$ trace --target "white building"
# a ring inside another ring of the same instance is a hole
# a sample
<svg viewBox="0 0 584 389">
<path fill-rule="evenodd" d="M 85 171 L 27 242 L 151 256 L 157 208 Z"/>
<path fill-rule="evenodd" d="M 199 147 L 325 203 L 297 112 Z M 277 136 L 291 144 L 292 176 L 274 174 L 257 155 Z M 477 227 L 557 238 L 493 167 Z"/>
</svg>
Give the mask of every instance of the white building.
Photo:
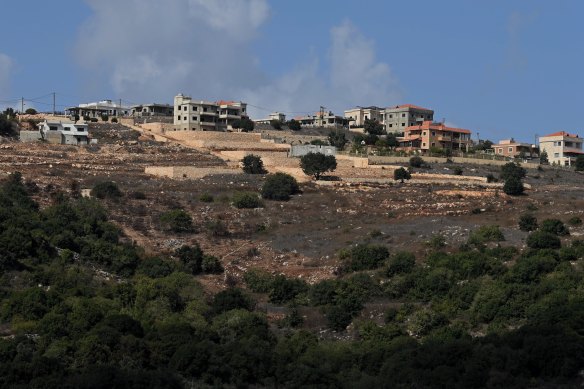
<svg viewBox="0 0 584 389">
<path fill-rule="evenodd" d="M 383 117 L 384 109 L 374 106 L 368 107 L 357 107 L 353 109 L 344 111 L 344 117 L 349 120 L 349 124 L 351 128 L 363 128 L 364 126 L 365 120 L 375 120 L 379 122 L 379 123 L 383 123 Z"/>
<path fill-rule="evenodd" d="M 65 110 L 69 116 L 77 116 L 82 119 L 85 118 L 100 118 L 104 115 L 110 117 L 118 117 L 129 116 L 131 109 L 122 105 L 119 103 L 115 103 L 110 100 L 101 100 L 103 101 L 81 104 L 75 107 L 70 107 Z"/>
<path fill-rule="evenodd" d="M 583 139 L 575 134 L 570 134 L 564 131 L 560 131 L 539 138 L 540 150 L 540 155 L 545 151 L 547 154 L 549 163 L 565 166 L 571 166 L 575 161 L 578 156 L 584 154 L 583 147 Z"/>
<path fill-rule="evenodd" d="M 176 130 L 205 131 L 223 131 L 231 128 L 233 122 L 247 116 L 247 104 L 242 102 L 226 101 L 211 102 L 200 100 L 194 100 L 189 96 L 178 94 L 174 100 L 174 125 Z"/>
<path fill-rule="evenodd" d="M 267 117 L 269 118 L 254 120 L 255 123 L 262 124 L 269 124 L 273 121 L 275 120 L 279 121 L 283 123 L 286 121 L 286 115 L 282 113 L 278 112 L 273 112 Z"/>
<path fill-rule="evenodd" d="M 77 123 L 66 121 L 46 120 L 38 125 L 39 131 L 42 139 L 50 143 L 58 144 L 79 145 L 85 145 L 89 144 L 89 135 L 87 123 Z"/>
</svg>

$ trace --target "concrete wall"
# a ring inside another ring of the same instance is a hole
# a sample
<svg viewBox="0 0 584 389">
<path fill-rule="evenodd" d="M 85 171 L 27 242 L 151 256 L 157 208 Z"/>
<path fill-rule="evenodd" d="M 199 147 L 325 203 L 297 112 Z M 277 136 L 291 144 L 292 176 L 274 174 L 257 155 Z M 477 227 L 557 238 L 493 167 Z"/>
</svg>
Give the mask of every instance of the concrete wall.
<svg viewBox="0 0 584 389">
<path fill-rule="evenodd" d="M 38 130 L 36 131 L 20 131 L 20 141 L 25 143 L 41 141 L 42 139 L 40 132 Z"/>
<path fill-rule="evenodd" d="M 200 168 L 189 166 L 174 166 L 170 167 L 158 166 L 156 167 L 145 167 L 145 173 L 156 176 L 177 179 L 185 178 L 186 179 L 199 179 L 210 175 L 229 174 L 242 174 L 242 169 L 216 168 Z"/>
<path fill-rule="evenodd" d="M 327 155 L 336 155 L 336 147 L 332 146 L 305 145 L 292 145 L 290 152 L 290 157 L 300 157 L 306 155 L 310 153 L 319 153 Z"/>
</svg>

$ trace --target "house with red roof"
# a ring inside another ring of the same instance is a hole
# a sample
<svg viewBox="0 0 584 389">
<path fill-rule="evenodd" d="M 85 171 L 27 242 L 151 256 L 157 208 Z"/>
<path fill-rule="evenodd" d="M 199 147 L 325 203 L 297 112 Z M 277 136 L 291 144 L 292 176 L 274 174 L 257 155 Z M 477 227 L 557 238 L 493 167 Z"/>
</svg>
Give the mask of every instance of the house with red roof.
<svg viewBox="0 0 584 389">
<path fill-rule="evenodd" d="M 583 147 L 583 139 L 576 134 L 571 134 L 565 131 L 561 131 L 539 137 L 540 153 L 546 152 L 547 154 L 549 163 L 564 166 L 570 166 L 575 163 L 577 157 L 584 154 Z"/>
<path fill-rule="evenodd" d="M 539 152 L 537 146 L 529 143 L 524 143 L 518 142 L 512 138 L 510 139 L 500 140 L 498 144 L 493 144 L 492 148 L 495 154 L 508 157 L 515 158 L 522 156 L 529 157 L 537 157 Z"/>
<path fill-rule="evenodd" d="M 468 151 L 472 144 L 471 137 L 471 131 L 466 129 L 456 128 L 447 126 L 442 123 L 434 123 L 431 121 L 425 121 L 420 124 L 406 127 L 404 130 L 404 136 L 398 139 L 400 144 L 399 149 L 405 151 L 413 151 L 425 153 L 432 149 L 449 150 L 457 150 Z"/>
</svg>

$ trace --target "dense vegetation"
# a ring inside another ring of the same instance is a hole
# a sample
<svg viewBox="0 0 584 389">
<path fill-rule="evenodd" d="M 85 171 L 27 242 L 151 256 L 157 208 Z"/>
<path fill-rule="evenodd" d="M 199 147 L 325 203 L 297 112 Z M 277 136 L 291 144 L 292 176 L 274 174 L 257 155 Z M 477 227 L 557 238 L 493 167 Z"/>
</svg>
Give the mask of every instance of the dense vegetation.
<svg viewBox="0 0 584 389">
<path fill-rule="evenodd" d="M 119 229 L 109 221 L 98 201 L 57 196 L 52 206 L 42 209 L 30 198 L 31 187 L 16 173 L 0 186 L 0 332 L 0 387 L 41 388 L 86 388 L 277 387 L 427 387 L 460 388 L 493 387 L 573 387 L 579 382 L 584 359 L 584 306 L 583 273 L 584 242 L 565 234 L 565 224 L 546 222 L 528 237 L 544 246 L 520 250 L 504 245 L 505 237 L 497 226 L 486 226 L 475 231 L 466 244 L 456 250 L 434 244 L 423 257 L 373 244 L 352 245 L 340 253 L 343 264 L 339 277 L 314 284 L 256 270 L 246 272 L 244 279 L 249 292 L 234 287 L 207 297 L 194 275 L 222 272 L 218 259 L 205 254 L 198 246 L 182 246 L 169 258 L 148 257 L 133 245 L 125 244 Z M 303 312 L 320 311 L 331 329 L 349 340 L 335 340 L 333 336 L 321 338 L 303 328 Z M 276 331 L 254 302 L 262 296 L 289 312 Z M 361 314 L 372 306 L 383 306 L 383 315 Z M 551 238 L 554 248 L 544 245 Z M 177 211 L 174 219 L 185 218 Z"/>
</svg>

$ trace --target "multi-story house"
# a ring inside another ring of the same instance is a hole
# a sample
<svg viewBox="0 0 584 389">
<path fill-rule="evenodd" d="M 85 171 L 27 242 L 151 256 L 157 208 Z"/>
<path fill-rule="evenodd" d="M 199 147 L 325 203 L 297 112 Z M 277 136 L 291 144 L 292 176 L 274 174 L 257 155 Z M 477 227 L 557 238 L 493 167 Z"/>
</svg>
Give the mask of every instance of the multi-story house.
<svg viewBox="0 0 584 389">
<path fill-rule="evenodd" d="M 284 113 L 276 112 L 272 112 L 268 117 L 268 118 L 254 120 L 255 123 L 260 124 L 269 124 L 273 121 L 279 121 L 283 123 L 286 121 L 286 116 Z"/>
<path fill-rule="evenodd" d="M 350 121 L 346 118 L 341 116 L 335 115 L 329 111 L 327 112 L 318 112 L 312 115 L 309 115 L 297 117 L 294 119 L 300 122 L 302 127 L 309 128 L 323 127 L 328 128 L 346 128 Z"/>
<path fill-rule="evenodd" d="M 89 144 L 88 124 L 84 123 L 77 123 L 66 121 L 45 120 L 45 121 L 39 124 L 38 126 L 41 138 L 49 143 L 57 144 L 78 145 L 85 145 Z"/>
<path fill-rule="evenodd" d="M 119 103 L 115 103 L 110 100 L 103 100 L 101 101 L 92 103 L 80 104 L 75 107 L 66 108 L 66 111 L 69 116 L 77 116 L 80 118 L 101 118 L 102 116 L 115 117 L 119 117 L 128 116 L 130 113 L 130 108 L 123 106 L 120 101 Z"/>
<path fill-rule="evenodd" d="M 386 130 L 389 134 L 390 132 L 397 133 L 403 133 L 407 127 L 418 125 L 427 121 L 432 122 L 434 119 L 434 111 L 430 109 L 425 108 L 410 104 L 405 104 L 387 108 L 383 111 L 383 119 L 382 124 L 384 124 Z"/>
<path fill-rule="evenodd" d="M 150 117 L 154 116 L 161 117 L 172 117 L 174 113 L 174 107 L 168 104 L 162 104 L 152 103 L 150 104 L 144 104 L 136 105 L 131 107 L 131 116 L 138 117 Z"/>
<path fill-rule="evenodd" d="M 584 154 L 583 149 L 583 139 L 576 134 L 570 134 L 564 131 L 560 131 L 539 138 L 540 153 L 546 152 L 550 164 L 555 164 L 565 166 L 571 166 L 575 161 L 578 156 Z"/>
<path fill-rule="evenodd" d="M 190 96 L 179 94 L 174 98 L 174 125 L 176 130 L 189 130 L 194 131 L 198 130 L 209 131 L 224 131 L 230 128 L 233 122 L 247 116 L 246 108 L 246 104 L 241 102 L 219 101 L 220 102 L 197 101 L 193 100 Z"/>
<path fill-rule="evenodd" d="M 375 120 L 383 124 L 384 116 L 383 118 L 384 109 L 374 106 L 368 107 L 357 107 L 353 109 L 344 111 L 344 116 L 349 122 L 350 128 L 363 128 L 366 120 Z"/>
<path fill-rule="evenodd" d="M 424 153 L 432 149 L 443 149 L 467 151 L 472 144 L 471 137 L 471 130 L 448 127 L 441 123 L 434 123 L 430 121 L 424 121 L 422 124 L 405 127 L 403 137 L 398 139 L 400 144 L 400 149 L 407 151 L 416 151 Z"/>
<path fill-rule="evenodd" d="M 538 154 L 538 150 L 537 146 L 527 143 L 520 143 L 511 138 L 512 139 L 502 140 L 497 144 L 492 145 L 492 147 L 494 154 L 508 157 L 515 158 L 520 156 L 531 157 L 536 157 Z"/>
</svg>

